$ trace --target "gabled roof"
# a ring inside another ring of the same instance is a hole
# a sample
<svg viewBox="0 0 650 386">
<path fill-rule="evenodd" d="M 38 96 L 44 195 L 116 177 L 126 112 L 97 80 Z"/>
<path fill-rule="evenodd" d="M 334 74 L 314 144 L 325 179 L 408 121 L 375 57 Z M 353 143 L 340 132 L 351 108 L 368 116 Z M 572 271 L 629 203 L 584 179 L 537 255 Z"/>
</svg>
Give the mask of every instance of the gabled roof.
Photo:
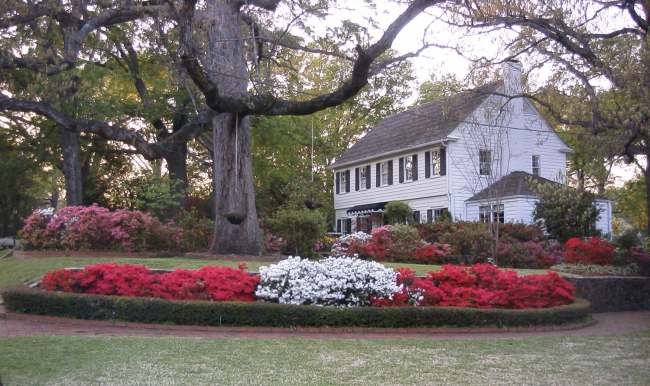
<svg viewBox="0 0 650 386">
<path fill-rule="evenodd" d="M 490 193 L 498 192 L 499 197 L 502 198 L 516 196 L 537 196 L 537 194 L 532 187 L 531 180 L 540 183 L 550 183 L 560 185 L 560 183 L 538 176 L 533 175 L 523 171 L 514 171 L 498 180 L 490 186 L 482 190 L 467 200 L 468 201 L 476 201 L 485 200 L 491 198 Z"/>
<path fill-rule="evenodd" d="M 474 89 L 462 92 L 445 99 L 431 102 L 410 108 L 404 111 L 388 117 L 380 122 L 355 144 L 340 156 L 331 167 L 336 167 L 362 160 L 378 157 L 386 153 L 409 149 L 444 139 L 491 94 L 495 92 L 504 82 L 498 81 Z"/>
</svg>

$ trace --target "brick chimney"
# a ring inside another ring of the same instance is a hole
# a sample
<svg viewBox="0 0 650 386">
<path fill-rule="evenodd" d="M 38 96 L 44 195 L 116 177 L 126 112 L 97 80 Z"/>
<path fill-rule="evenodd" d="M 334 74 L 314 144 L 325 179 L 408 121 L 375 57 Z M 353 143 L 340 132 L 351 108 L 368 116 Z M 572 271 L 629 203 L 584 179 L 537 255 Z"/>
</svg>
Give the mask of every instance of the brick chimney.
<svg viewBox="0 0 650 386">
<path fill-rule="evenodd" d="M 516 60 L 510 60 L 502 63 L 502 74 L 504 82 L 504 94 L 511 96 L 513 96 L 521 94 L 523 90 L 522 83 L 522 66 L 520 62 Z M 522 98 L 514 98 L 509 103 L 513 105 L 515 113 L 521 113 L 523 102 Z"/>
</svg>

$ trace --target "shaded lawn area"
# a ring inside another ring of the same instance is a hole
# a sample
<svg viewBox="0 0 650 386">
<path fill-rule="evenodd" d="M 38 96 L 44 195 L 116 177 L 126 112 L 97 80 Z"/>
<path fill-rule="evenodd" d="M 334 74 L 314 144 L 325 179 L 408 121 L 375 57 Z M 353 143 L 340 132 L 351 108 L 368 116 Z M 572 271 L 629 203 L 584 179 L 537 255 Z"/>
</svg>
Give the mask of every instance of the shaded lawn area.
<svg viewBox="0 0 650 386">
<path fill-rule="evenodd" d="M 176 257 L 172 258 L 94 258 L 72 257 L 56 257 L 17 259 L 12 257 L 0 259 L 0 287 L 19 284 L 36 280 L 49 271 L 60 268 L 75 267 L 80 267 L 91 264 L 117 262 L 115 263 L 142 264 L 151 268 L 168 269 L 180 268 L 193 269 L 211 265 L 237 267 L 241 261 L 215 260 Z M 437 271 L 442 266 L 436 265 L 431 265 L 396 263 L 383 263 L 391 267 L 407 267 L 415 270 L 418 275 L 424 275 L 430 271 Z M 260 266 L 269 265 L 270 262 L 246 261 L 249 270 L 257 271 Z M 518 269 L 517 271 L 523 274 L 545 273 L 545 270 Z"/>
<path fill-rule="evenodd" d="M 192 338 L 43 337 L 0 338 L 0 374 L 5 385 L 24 384 L 199 384 L 253 385 L 396 384 L 646 384 L 650 378 L 650 333 L 636 335 L 601 337 L 539 337 L 516 339 L 438 340 L 423 338 L 419 340 L 354 340 L 294 338 L 280 339 L 253 339 L 231 338 L 212 340 Z"/>
</svg>

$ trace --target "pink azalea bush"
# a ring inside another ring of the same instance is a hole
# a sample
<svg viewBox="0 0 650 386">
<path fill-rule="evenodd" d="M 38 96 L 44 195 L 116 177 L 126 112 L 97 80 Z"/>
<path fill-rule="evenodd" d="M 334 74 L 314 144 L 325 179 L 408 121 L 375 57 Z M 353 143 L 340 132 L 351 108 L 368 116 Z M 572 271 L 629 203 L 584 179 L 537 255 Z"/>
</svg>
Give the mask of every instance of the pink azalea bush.
<svg viewBox="0 0 650 386">
<path fill-rule="evenodd" d="M 71 206 L 63 208 L 57 212 L 38 210 L 28 217 L 23 228 L 19 234 L 26 249 L 56 249 L 77 250 L 84 249 L 133 251 L 170 250 L 179 250 L 182 236 L 181 229 L 172 224 L 164 224 L 154 217 L 144 212 L 131 210 L 120 210 L 114 211 L 95 205 L 90 206 Z"/>
</svg>

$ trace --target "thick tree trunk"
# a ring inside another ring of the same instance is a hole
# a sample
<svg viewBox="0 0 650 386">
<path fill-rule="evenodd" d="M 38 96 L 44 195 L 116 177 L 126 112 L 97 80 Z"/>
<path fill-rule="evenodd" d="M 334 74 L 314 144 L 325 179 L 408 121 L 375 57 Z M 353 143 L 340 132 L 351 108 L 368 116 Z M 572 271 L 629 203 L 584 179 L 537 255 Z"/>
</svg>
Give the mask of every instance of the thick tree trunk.
<svg viewBox="0 0 650 386">
<path fill-rule="evenodd" d="M 184 207 L 186 199 L 188 178 L 187 175 L 187 144 L 182 144 L 175 148 L 173 152 L 165 157 L 171 183 L 171 191 L 179 196 L 180 209 Z"/>
<path fill-rule="evenodd" d="M 646 154 L 646 165 L 644 171 L 645 182 L 646 192 L 646 211 L 647 215 L 646 224 L 646 235 L 650 237 L 650 154 Z"/>
<path fill-rule="evenodd" d="M 255 204 L 255 195 L 252 170 L 250 121 L 249 117 L 238 117 L 232 114 L 226 113 L 219 115 L 213 119 L 214 173 L 214 184 L 216 204 L 215 230 L 211 251 L 220 254 L 236 254 L 259 255 L 261 251 L 261 236 Z"/>
<path fill-rule="evenodd" d="M 80 154 L 79 134 L 61 128 L 60 137 L 60 145 L 62 150 L 63 160 L 63 172 L 65 181 L 66 195 L 66 206 L 83 205 L 83 179 L 81 167 Z"/>
<path fill-rule="evenodd" d="M 251 143 L 250 120 L 248 116 L 242 116 L 235 113 L 222 113 L 213 118 L 213 178 L 215 193 L 215 228 L 211 251 L 220 254 L 240 254 L 259 255 L 261 251 L 261 234 L 256 213 L 251 154 Z M 243 21 L 239 9 L 241 2 L 234 0 L 214 0 L 206 3 L 205 18 L 208 44 L 202 62 L 211 81 L 217 84 L 222 96 L 240 98 L 247 95 L 249 74 L 247 69 L 245 39 L 242 33 L 246 25 Z"/>
</svg>

